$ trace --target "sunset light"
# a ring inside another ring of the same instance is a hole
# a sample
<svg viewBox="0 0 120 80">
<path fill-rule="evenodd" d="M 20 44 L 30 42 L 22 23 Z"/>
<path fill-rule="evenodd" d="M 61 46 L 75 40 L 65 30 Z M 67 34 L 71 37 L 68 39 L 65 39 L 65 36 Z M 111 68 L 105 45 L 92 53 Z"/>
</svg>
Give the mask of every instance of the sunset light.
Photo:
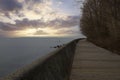
<svg viewBox="0 0 120 80">
<path fill-rule="evenodd" d="M 14 31 L 13 33 L 14 35 L 12 36 L 17 37 L 23 37 L 24 34 L 24 37 L 46 37 L 44 36 L 48 37 L 53 36 L 53 37 L 57 36 L 55 37 L 60 36 L 68 36 L 70 35 L 63 33 L 65 34 L 57 34 L 60 32 L 55 29 L 50 28 L 48 27 L 49 28 L 45 28 L 31 29 L 27 29 L 18 31 Z"/>
<path fill-rule="evenodd" d="M 68 36 L 72 34 L 73 36 L 79 33 L 79 28 L 78 30 L 79 22 L 80 13 L 79 11 L 74 4 L 77 3 L 73 0 L 63 1 L 58 0 L 60 1 L 52 0 L 19 0 L 10 0 L 10 3 L 14 5 L 6 4 L 7 0 L 1 0 L 0 3 L 0 36 L 5 37 L 33 37 L 50 36 L 48 37 L 57 36 Z M 5 5 L 2 5 L 3 4 Z"/>
</svg>

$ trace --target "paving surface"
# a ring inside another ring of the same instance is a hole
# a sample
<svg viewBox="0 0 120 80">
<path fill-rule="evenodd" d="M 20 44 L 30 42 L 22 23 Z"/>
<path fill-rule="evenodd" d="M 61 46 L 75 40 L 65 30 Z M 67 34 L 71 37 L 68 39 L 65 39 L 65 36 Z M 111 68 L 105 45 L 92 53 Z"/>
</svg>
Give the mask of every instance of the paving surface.
<svg viewBox="0 0 120 80">
<path fill-rule="evenodd" d="M 120 80 L 120 55 L 115 54 L 104 49 L 96 46 L 93 44 L 84 40 L 80 41 L 79 42 L 77 45 L 76 52 L 73 63 L 72 70 L 70 78 L 70 80 Z"/>
</svg>

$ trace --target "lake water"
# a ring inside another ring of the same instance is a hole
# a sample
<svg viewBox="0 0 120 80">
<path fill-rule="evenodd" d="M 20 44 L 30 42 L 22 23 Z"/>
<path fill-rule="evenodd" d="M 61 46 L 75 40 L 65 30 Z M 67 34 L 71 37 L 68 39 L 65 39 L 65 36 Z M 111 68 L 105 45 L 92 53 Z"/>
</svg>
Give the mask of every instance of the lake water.
<svg viewBox="0 0 120 80">
<path fill-rule="evenodd" d="M 0 77 L 6 76 L 7 75 L 11 73 L 12 72 L 13 72 L 19 68 L 20 68 L 26 65 L 31 63 L 33 61 L 45 55 L 54 50 L 56 49 L 52 48 L 50 48 L 55 46 L 58 45 L 65 44 L 71 41 L 76 38 L 1 38 L 0 41 Z"/>
</svg>

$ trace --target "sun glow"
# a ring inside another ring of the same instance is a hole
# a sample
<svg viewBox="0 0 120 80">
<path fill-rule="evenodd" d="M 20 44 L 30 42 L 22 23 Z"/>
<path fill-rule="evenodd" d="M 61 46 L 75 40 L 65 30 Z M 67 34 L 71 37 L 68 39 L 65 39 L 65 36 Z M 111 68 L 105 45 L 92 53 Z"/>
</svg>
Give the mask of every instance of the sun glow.
<svg viewBox="0 0 120 80">
<path fill-rule="evenodd" d="M 14 32 L 14 36 L 22 37 L 23 36 L 27 36 L 25 37 L 29 36 L 33 36 L 33 33 L 37 32 L 36 31 L 36 29 L 24 29 L 26 30 L 22 30 L 16 31 Z"/>
<path fill-rule="evenodd" d="M 59 31 L 58 30 L 50 28 L 51 27 L 46 27 L 48 28 L 40 28 L 34 29 L 36 28 L 22 30 L 16 31 L 14 33 L 14 37 L 46 37 L 59 36 L 63 36 L 65 35 L 61 35 L 55 34 Z M 39 31 L 41 31 L 45 33 L 46 34 L 42 34 L 42 33 L 37 34 L 35 33 Z"/>
<path fill-rule="evenodd" d="M 50 35 L 56 35 L 54 34 L 58 31 L 57 30 L 49 28 L 38 28 L 38 30 L 41 30 L 49 34 Z"/>
<path fill-rule="evenodd" d="M 25 34 L 30 34 L 31 35 L 36 32 L 36 29 L 27 29 L 23 32 L 25 32 Z"/>
</svg>

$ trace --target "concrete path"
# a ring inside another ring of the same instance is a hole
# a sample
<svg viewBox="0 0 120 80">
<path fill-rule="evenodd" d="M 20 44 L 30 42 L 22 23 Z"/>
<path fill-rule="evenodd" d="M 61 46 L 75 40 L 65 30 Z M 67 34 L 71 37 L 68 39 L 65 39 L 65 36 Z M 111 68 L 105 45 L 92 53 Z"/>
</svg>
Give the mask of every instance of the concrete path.
<svg viewBox="0 0 120 80">
<path fill-rule="evenodd" d="M 73 63 L 72 70 L 70 78 L 70 80 L 120 80 L 120 56 L 116 54 L 110 52 L 102 48 L 98 47 L 91 43 L 84 40 L 83 41 L 79 41 L 79 44 L 78 42 L 76 52 Z"/>
</svg>

